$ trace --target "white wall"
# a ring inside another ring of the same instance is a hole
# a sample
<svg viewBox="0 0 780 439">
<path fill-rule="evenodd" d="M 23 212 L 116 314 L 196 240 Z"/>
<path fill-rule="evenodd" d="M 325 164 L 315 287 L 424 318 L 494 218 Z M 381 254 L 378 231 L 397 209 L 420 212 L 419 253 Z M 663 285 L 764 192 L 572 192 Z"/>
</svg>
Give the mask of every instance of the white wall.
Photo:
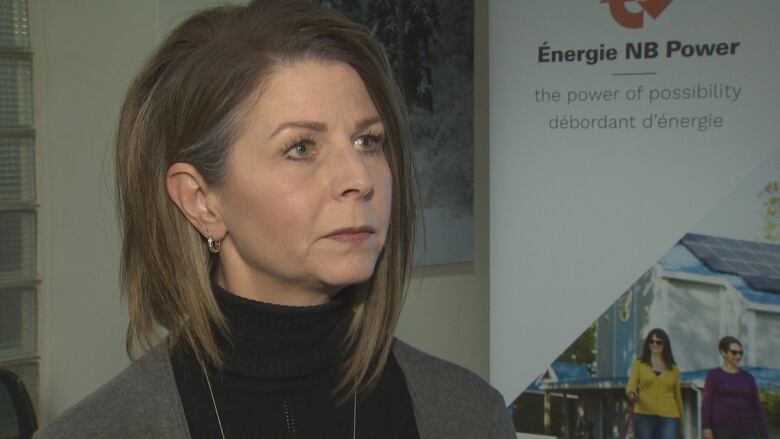
<svg viewBox="0 0 780 439">
<path fill-rule="evenodd" d="M 39 187 L 41 210 L 39 225 L 41 236 L 41 329 L 40 340 L 42 391 L 40 407 L 43 422 L 57 414 L 127 365 L 123 340 L 127 320 L 120 307 L 117 283 L 118 239 L 113 204 L 112 144 L 115 124 L 123 92 L 136 68 L 155 39 L 156 29 L 155 5 L 153 1 L 67 1 L 44 0 L 31 2 L 35 81 L 37 96 L 36 121 L 41 183 Z"/>
<path fill-rule="evenodd" d="M 36 98 L 36 126 L 38 134 L 40 260 L 41 285 L 40 306 L 41 401 L 40 420 L 44 424 L 103 383 L 129 363 L 123 348 L 127 317 L 119 299 L 117 275 L 119 244 L 113 201 L 112 147 L 116 120 L 123 95 L 135 71 L 158 40 L 160 29 L 167 30 L 187 11 L 218 1 L 196 0 L 69 0 L 31 0 Z M 487 126 L 486 38 L 487 1 L 477 2 L 477 19 L 484 27 L 477 42 L 476 101 L 475 193 L 476 263 L 436 267 L 414 275 L 427 277 L 424 282 L 416 282 L 409 295 L 397 334 L 412 344 L 486 375 L 488 368 Z"/>
</svg>

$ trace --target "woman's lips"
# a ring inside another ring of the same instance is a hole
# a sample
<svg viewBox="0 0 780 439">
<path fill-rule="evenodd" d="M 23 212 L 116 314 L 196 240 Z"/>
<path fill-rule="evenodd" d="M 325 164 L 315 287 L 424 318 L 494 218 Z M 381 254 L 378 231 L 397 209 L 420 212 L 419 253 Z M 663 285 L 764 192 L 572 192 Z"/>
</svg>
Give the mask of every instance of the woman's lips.
<svg viewBox="0 0 780 439">
<path fill-rule="evenodd" d="M 365 241 L 375 233 L 374 228 L 369 226 L 361 226 L 359 227 L 349 227 L 336 230 L 327 235 L 326 238 L 332 239 L 336 241 L 347 243 L 357 243 Z"/>
</svg>

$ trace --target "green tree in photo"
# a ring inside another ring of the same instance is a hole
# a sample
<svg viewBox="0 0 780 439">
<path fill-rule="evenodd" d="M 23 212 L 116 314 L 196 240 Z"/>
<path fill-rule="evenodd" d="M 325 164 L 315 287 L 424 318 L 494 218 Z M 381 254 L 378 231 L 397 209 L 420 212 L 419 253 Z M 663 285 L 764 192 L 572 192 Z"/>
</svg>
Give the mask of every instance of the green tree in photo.
<svg viewBox="0 0 780 439">
<path fill-rule="evenodd" d="M 766 420 L 768 429 L 771 437 L 777 437 L 777 434 L 780 434 L 780 387 L 774 386 L 766 390 L 762 390 L 759 392 L 759 396 Z"/>
<path fill-rule="evenodd" d="M 556 359 L 556 361 L 580 364 L 586 366 L 591 375 L 595 373 L 596 357 L 596 337 L 597 331 L 596 323 L 593 323 Z"/>
</svg>

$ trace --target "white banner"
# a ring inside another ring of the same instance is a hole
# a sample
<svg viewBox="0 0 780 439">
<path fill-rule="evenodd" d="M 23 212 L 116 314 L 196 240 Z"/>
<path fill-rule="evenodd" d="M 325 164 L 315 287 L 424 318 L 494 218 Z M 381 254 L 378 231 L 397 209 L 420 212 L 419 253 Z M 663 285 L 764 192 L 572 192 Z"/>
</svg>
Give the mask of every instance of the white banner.
<svg viewBox="0 0 780 439">
<path fill-rule="evenodd" d="M 509 403 L 589 325 L 647 269 L 744 178 L 780 148 L 780 118 L 778 114 L 780 59 L 780 2 L 773 0 L 734 1 L 720 0 L 668 0 L 540 1 L 492 0 L 490 4 L 491 378 Z"/>
</svg>

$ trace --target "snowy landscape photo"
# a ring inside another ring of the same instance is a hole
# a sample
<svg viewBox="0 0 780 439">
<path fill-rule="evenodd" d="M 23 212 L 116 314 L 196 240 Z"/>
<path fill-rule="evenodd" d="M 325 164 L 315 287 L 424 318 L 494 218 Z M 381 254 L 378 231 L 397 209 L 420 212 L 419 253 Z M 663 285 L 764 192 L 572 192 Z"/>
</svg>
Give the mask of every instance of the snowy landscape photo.
<svg viewBox="0 0 780 439">
<path fill-rule="evenodd" d="M 353 20 L 365 26 L 383 43 L 395 76 L 404 93 L 409 111 L 421 198 L 425 237 L 418 241 L 417 265 L 430 265 L 471 261 L 473 254 L 473 1 L 463 0 L 320 0 L 323 5 L 339 10 Z"/>
</svg>

